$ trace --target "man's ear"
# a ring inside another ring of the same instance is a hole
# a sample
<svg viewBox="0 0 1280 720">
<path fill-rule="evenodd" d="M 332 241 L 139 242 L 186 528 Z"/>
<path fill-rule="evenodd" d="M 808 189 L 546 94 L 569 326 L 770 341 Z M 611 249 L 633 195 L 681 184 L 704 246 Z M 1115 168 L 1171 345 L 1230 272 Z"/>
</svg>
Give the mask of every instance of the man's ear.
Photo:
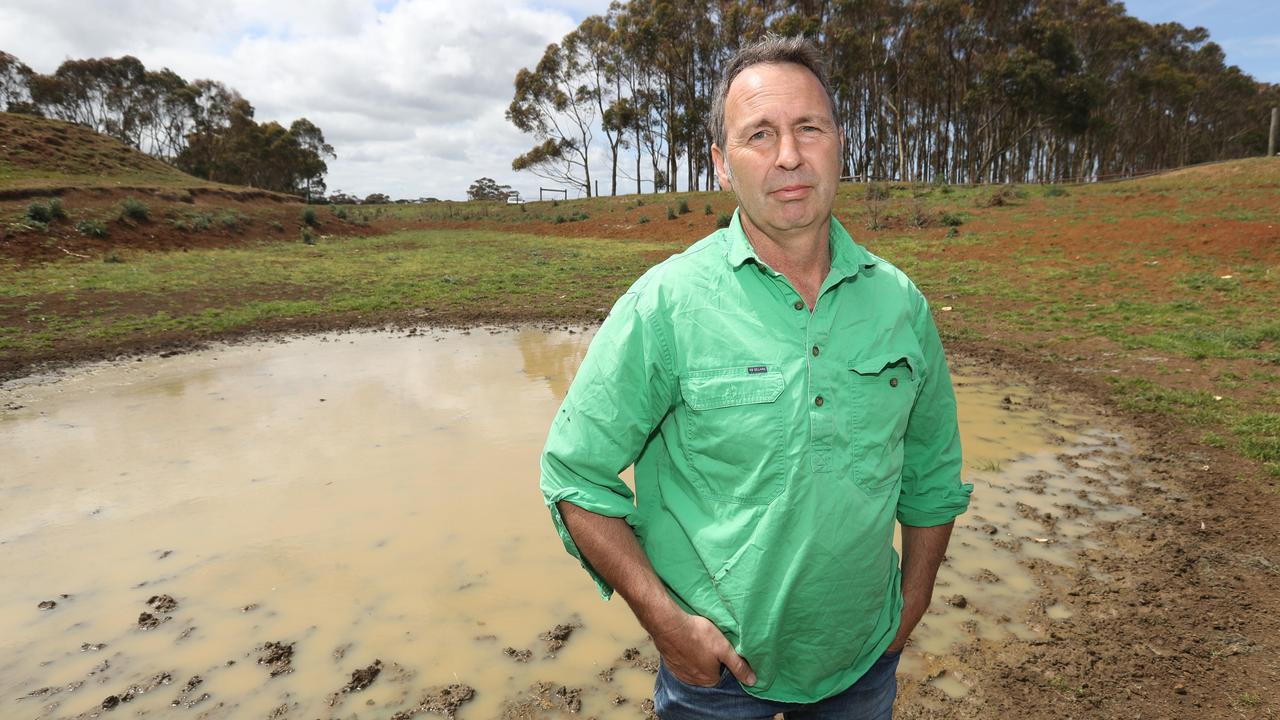
<svg viewBox="0 0 1280 720">
<path fill-rule="evenodd" d="M 711 145 L 711 153 L 713 162 L 719 183 L 722 190 L 733 190 L 732 181 L 732 173 L 728 166 L 723 153 L 717 144 Z"/>
</svg>

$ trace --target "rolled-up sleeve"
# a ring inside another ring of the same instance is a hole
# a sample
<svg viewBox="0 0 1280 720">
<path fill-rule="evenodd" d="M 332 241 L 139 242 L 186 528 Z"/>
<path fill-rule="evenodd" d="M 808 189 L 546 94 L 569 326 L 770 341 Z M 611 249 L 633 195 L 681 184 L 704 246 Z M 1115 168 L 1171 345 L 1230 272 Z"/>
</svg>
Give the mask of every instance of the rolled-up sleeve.
<svg viewBox="0 0 1280 720">
<path fill-rule="evenodd" d="M 923 352 L 925 365 L 920 389 L 906 429 L 901 489 L 897 509 L 897 520 L 907 526 L 929 527 L 948 523 L 967 510 L 973 485 L 961 482 L 962 458 L 954 392 L 937 329 L 924 298 L 916 291 L 914 295 L 914 330 Z"/>
<path fill-rule="evenodd" d="M 552 424 L 540 462 L 540 488 L 557 531 L 567 551 L 580 561 L 597 585 L 603 598 L 608 599 L 614 591 L 581 554 L 565 525 L 557 504 L 561 499 L 603 516 L 624 518 L 634 526 L 635 496 L 618 475 L 634 463 L 651 434 L 672 407 L 677 387 L 669 360 L 670 352 L 651 314 L 642 311 L 637 293 L 629 292 L 619 299 L 593 339 L 587 353 Z"/>
</svg>

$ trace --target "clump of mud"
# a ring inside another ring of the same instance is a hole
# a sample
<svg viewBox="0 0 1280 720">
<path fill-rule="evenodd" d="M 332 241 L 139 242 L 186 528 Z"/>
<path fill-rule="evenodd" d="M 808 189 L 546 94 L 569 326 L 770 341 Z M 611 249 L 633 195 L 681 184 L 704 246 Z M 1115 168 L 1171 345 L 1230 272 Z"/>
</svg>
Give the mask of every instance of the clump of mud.
<svg viewBox="0 0 1280 720">
<path fill-rule="evenodd" d="M 565 644 L 574 631 L 582 627 L 582 622 L 575 617 L 566 623 L 560 624 L 551 629 L 540 634 L 538 638 L 546 642 L 547 657 L 553 657 Z"/>
<path fill-rule="evenodd" d="M 530 686 L 527 696 L 521 699 L 504 703 L 500 717 L 504 720 L 521 720 L 525 718 L 542 717 L 544 713 L 551 712 L 561 715 L 577 715 L 581 710 L 581 702 L 582 688 L 573 688 L 549 682 L 537 682 Z"/>
<path fill-rule="evenodd" d="M 157 595 L 149 598 L 145 603 L 155 612 L 141 612 L 137 621 L 137 626 L 143 630 L 151 630 L 172 619 L 172 616 L 162 614 L 172 611 L 178 607 L 177 601 L 169 595 Z"/>
<path fill-rule="evenodd" d="M 195 691 L 204 681 L 201 676 L 195 675 L 184 685 L 177 696 L 171 703 L 171 707 L 180 707 L 191 708 L 210 698 L 210 694 L 206 692 L 195 696 Z"/>
<path fill-rule="evenodd" d="M 284 643 L 276 641 L 269 641 L 257 649 L 262 653 L 257 660 L 258 664 L 267 666 L 270 670 L 269 675 L 273 677 L 293 672 L 292 661 L 294 650 L 294 643 Z"/>
<path fill-rule="evenodd" d="M 128 703 L 137 697 L 153 690 L 160 686 L 169 684 L 172 680 L 172 674 L 163 671 L 153 676 L 144 683 L 131 685 L 123 692 L 117 695 L 109 695 L 100 703 L 103 710 L 111 710 L 124 703 Z"/>
<path fill-rule="evenodd" d="M 517 662 L 526 663 L 530 661 L 532 656 L 532 651 L 528 649 L 518 649 L 509 646 L 503 649 L 504 654 Z"/>
<path fill-rule="evenodd" d="M 352 672 L 351 680 L 335 693 L 331 694 L 328 700 L 328 704 L 331 708 L 341 702 L 345 695 L 362 691 L 367 688 L 375 681 L 382 670 L 382 663 L 380 659 L 376 659 L 373 663 L 367 667 L 358 669 Z"/>
<path fill-rule="evenodd" d="M 442 716 L 449 720 L 455 718 L 459 707 L 474 698 L 475 689 L 465 684 L 455 683 L 449 685 L 425 691 L 417 706 L 406 710 L 400 711 L 391 716 L 391 720 L 408 720 L 421 713 L 434 713 Z"/>
</svg>

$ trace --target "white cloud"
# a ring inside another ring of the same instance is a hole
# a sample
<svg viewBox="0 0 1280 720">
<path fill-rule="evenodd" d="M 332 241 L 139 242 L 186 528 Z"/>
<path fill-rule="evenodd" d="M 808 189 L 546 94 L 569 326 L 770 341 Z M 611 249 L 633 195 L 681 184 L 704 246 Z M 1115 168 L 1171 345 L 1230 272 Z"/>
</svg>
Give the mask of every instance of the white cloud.
<svg viewBox="0 0 1280 720">
<path fill-rule="evenodd" d="M 329 163 L 328 187 L 361 195 L 383 191 L 395 196 L 462 197 L 471 181 L 483 175 L 536 195 L 537 177 L 509 170 L 512 159 L 532 146 L 532 138 L 519 132 L 503 118 L 518 68 L 535 64 L 548 43 L 559 41 L 585 15 L 606 10 L 607 1 L 581 0 L 521 4 L 512 0 L 473 0 L 463 3 L 428 0 L 384 2 L 281 0 L 271 3 L 243 0 L 218 4 L 194 0 L 173 0 L 163 4 L 133 0 L 104 3 L 61 0 L 7 0 L 0 8 L 0 46 L 41 72 L 52 72 L 63 59 L 135 55 L 151 70 L 167 66 L 189 80 L 211 77 L 237 89 L 256 107 L 258 120 L 287 123 L 304 115 L 322 128 L 339 157 Z"/>
</svg>

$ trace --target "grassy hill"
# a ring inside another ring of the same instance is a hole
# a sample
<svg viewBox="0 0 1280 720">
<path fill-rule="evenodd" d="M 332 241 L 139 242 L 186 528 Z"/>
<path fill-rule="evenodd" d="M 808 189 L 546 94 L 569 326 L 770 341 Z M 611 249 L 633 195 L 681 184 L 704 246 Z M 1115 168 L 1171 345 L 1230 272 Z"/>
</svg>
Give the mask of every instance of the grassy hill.
<svg viewBox="0 0 1280 720">
<path fill-rule="evenodd" d="M 230 188 L 192 177 L 115 139 L 78 125 L 55 120 L 0 112 L 0 197 L 13 197 L 22 193 L 30 195 L 57 190 L 92 188 Z"/>
</svg>

